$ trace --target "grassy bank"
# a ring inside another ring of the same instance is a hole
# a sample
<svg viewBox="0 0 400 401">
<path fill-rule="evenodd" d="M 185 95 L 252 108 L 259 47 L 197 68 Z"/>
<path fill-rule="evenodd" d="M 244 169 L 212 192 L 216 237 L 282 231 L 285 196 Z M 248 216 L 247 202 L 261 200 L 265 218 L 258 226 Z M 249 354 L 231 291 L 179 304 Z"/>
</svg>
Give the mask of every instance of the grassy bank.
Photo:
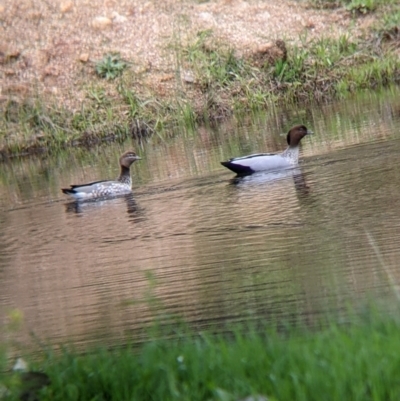
<svg viewBox="0 0 400 401">
<path fill-rule="evenodd" d="M 44 371 L 50 378 L 51 384 L 41 390 L 40 400 L 239 400 L 251 396 L 261 395 L 269 400 L 363 400 L 387 401 L 400 399 L 399 375 L 400 371 L 400 320 L 373 313 L 340 325 L 332 323 L 314 329 L 286 327 L 274 328 L 269 327 L 240 329 L 224 335 L 196 334 L 175 334 L 169 339 L 158 337 L 139 347 L 127 347 L 111 350 L 104 348 L 82 355 L 68 350 L 57 356 L 49 353 L 44 360 L 36 362 L 34 368 Z M 3 377 L 3 382 L 13 389 L 13 395 L 20 394 L 21 387 L 15 379 L 12 383 Z"/>
<path fill-rule="evenodd" d="M 273 103 L 286 103 L 328 101 L 360 90 L 380 87 L 400 82 L 400 10 L 394 0 L 346 1 L 312 0 L 309 7 L 332 8 L 332 14 L 337 6 L 347 14 L 348 18 L 359 19 L 372 16 L 375 21 L 366 31 L 308 39 L 306 34 L 296 43 L 280 38 L 251 53 L 240 53 L 228 43 L 223 43 L 215 37 L 212 31 L 202 31 L 185 43 L 178 37 L 172 40 L 168 51 L 174 60 L 175 70 L 165 78 L 161 94 L 152 84 L 152 71 L 133 72 L 131 60 L 122 60 L 118 54 L 106 54 L 94 64 L 91 81 L 85 83 L 85 98 L 78 109 L 73 111 L 40 96 L 22 100 L 11 96 L 3 102 L 0 114 L 0 159 L 15 155 L 54 151 L 72 146 L 92 146 L 99 143 L 118 140 L 122 141 L 129 137 L 140 139 L 157 133 L 162 138 L 172 134 L 177 129 L 192 129 L 200 123 L 217 121 L 228 116 L 266 109 Z"/>
</svg>

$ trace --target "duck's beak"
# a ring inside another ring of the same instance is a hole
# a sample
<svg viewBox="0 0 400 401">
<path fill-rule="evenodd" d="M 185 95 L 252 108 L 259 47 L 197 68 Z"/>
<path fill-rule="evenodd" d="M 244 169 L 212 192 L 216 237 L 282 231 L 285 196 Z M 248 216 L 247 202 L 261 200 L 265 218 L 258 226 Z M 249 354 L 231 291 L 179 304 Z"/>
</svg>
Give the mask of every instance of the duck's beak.
<svg viewBox="0 0 400 401">
<path fill-rule="evenodd" d="M 308 129 L 307 130 L 307 135 L 313 135 L 314 133 L 314 132 Z"/>
</svg>

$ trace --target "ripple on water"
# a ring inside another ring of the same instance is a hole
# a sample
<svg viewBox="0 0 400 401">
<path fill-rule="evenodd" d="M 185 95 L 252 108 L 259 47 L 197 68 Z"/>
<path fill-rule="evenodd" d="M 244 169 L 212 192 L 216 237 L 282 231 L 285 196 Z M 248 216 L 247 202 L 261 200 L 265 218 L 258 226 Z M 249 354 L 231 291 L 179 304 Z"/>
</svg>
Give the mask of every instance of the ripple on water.
<svg viewBox="0 0 400 401">
<path fill-rule="evenodd" d="M 113 341 L 138 332 L 157 316 L 176 314 L 198 328 L 246 319 L 299 319 L 302 315 L 309 321 L 328 309 L 339 309 L 349 301 L 362 302 L 366 295 L 388 296 L 392 283 L 397 284 L 400 278 L 398 273 L 400 220 L 399 201 L 400 165 L 395 162 L 400 151 L 400 120 L 395 118 L 395 101 L 387 96 L 368 104 L 363 100 L 347 105 L 313 108 L 308 124 L 316 134 L 304 144 L 299 168 L 280 174 L 261 174 L 238 180 L 220 166 L 219 161 L 231 156 L 266 150 L 280 150 L 285 146 L 282 127 L 264 119 L 253 121 L 251 125 L 221 125 L 218 131 L 204 131 L 196 138 L 180 136 L 160 144 L 150 143 L 143 146 L 144 159 L 134 167 L 134 196 L 104 201 L 76 204 L 63 197 L 59 188 L 74 182 L 113 176 L 109 162 L 124 149 L 121 145 L 90 153 L 83 160 L 73 156 L 57 159 L 20 161 L 5 167 L 1 176 L 3 184 L 0 211 L 0 295 L 3 306 L 22 309 L 26 322 L 26 330 L 16 334 L 22 342 L 29 342 L 29 329 L 41 338 L 57 341 L 69 338 L 78 343 L 87 343 L 99 339 Z M 289 123 L 297 113 L 289 110 L 282 113 L 281 118 Z M 53 173 L 41 175 L 37 171 Z"/>
</svg>

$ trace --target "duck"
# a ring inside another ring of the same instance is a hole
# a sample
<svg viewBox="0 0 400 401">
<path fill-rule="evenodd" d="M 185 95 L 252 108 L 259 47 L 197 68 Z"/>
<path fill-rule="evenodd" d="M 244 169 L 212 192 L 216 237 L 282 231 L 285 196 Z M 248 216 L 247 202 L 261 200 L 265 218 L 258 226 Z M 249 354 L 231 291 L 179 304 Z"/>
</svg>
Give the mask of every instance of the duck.
<svg viewBox="0 0 400 401">
<path fill-rule="evenodd" d="M 137 160 L 141 159 L 132 149 L 123 153 L 119 159 L 120 169 L 120 176 L 115 180 L 109 180 L 97 181 L 85 184 L 71 185 L 70 188 L 61 188 L 63 193 L 72 197 L 76 200 L 82 200 L 102 198 L 123 195 L 127 195 L 132 193 L 132 181 L 130 173 L 130 166 Z"/>
<path fill-rule="evenodd" d="M 261 153 L 240 157 L 232 158 L 227 161 L 220 162 L 222 165 L 234 172 L 239 176 L 244 176 L 263 171 L 277 171 L 295 167 L 298 165 L 299 151 L 299 146 L 301 139 L 307 135 L 314 134 L 304 125 L 296 125 L 290 129 L 287 135 L 287 139 L 288 147 L 282 152 L 277 154 L 267 153 Z"/>
</svg>

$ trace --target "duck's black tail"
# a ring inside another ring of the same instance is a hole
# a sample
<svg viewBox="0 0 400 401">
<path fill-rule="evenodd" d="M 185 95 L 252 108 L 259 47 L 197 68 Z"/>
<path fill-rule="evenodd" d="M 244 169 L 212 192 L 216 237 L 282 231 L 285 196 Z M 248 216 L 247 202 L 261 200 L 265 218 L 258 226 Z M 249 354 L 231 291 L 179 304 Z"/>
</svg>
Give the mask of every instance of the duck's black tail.
<svg viewBox="0 0 400 401">
<path fill-rule="evenodd" d="M 239 164 L 233 163 L 229 161 L 224 161 L 226 162 L 221 162 L 222 165 L 227 168 L 234 172 L 238 175 L 240 176 L 249 175 L 255 172 L 250 168 L 251 167 L 241 165 Z"/>
<path fill-rule="evenodd" d="M 65 194 L 69 195 L 73 195 L 75 192 L 73 188 L 61 188 L 62 192 Z"/>
</svg>

